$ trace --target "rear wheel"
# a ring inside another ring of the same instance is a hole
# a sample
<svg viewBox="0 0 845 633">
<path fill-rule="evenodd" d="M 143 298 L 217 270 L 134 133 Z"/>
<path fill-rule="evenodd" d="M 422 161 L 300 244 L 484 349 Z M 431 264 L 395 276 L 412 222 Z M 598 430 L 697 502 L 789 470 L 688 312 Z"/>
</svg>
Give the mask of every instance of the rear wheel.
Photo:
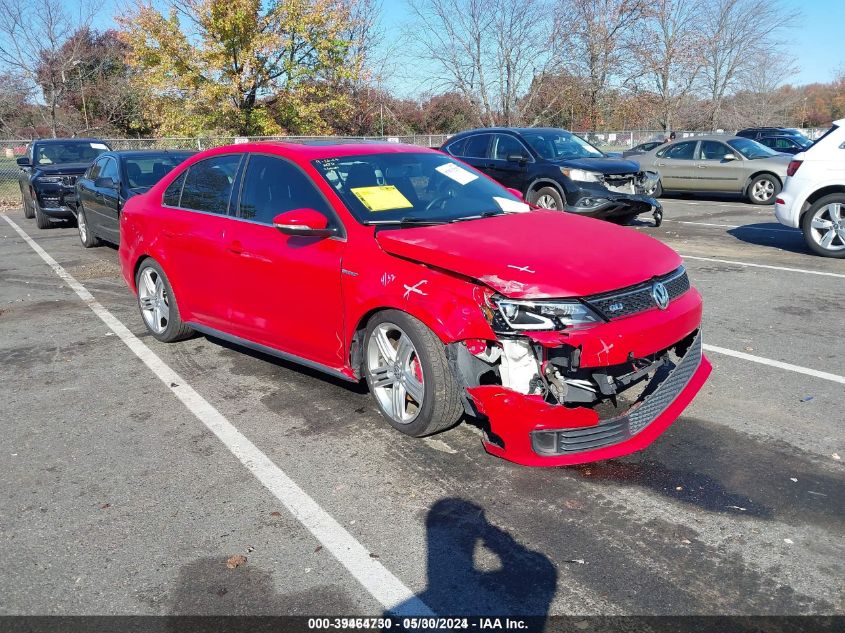
<svg viewBox="0 0 845 633">
<path fill-rule="evenodd" d="M 553 187 L 547 186 L 539 189 L 532 193 L 530 197 L 529 202 L 535 206 L 542 208 L 554 210 L 564 210 L 565 203 L 560 193 Z"/>
<path fill-rule="evenodd" d="M 817 254 L 828 257 L 837 258 L 845 258 L 845 194 L 837 193 L 822 198 L 816 201 L 802 217 L 801 228 L 808 247 Z"/>
<path fill-rule="evenodd" d="M 436 335 L 420 321 L 406 313 L 394 310 L 387 310 L 374 315 L 367 324 L 364 345 L 364 373 L 370 390 L 381 413 L 395 429 L 412 436 L 420 437 L 441 431 L 455 424 L 463 413 L 459 387 L 449 367 L 444 345 Z"/>
<path fill-rule="evenodd" d="M 151 259 L 147 259 L 141 264 L 136 277 L 136 285 L 138 292 L 138 304 L 146 327 L 155 338 L 164 342 L 174 342 L 189 337 L 194 331 L 182 322 L 176 300 L 171 287 L 163 271 L 158 263 Z"/>
<path fill-rule="evenodd" d="M 101 243 L 99 238 L 94 235 L 88 223 L 84 208 L 80 205 L 77 211 L 77 226 L 81 243 L 86 248 L 97 246 Z"/>
<path fill-rule="evenodd" d="M 768 174 L 761 174 L 753 179 L 749 185 L 747 191 L 747 195 L 748 199 L 751 203 L 760 205 L 773 204 L 776 196 L 781 190 L 781 185 L 779 181 L 775 176 Z"/>
<path fill-rule="evenodd" d="M 643 193 L 647 196 L 655 198 L 660 198 L 663 194 L 662 184 L 659 179 L 651 186 L 646 188 Z"/>
</svg>

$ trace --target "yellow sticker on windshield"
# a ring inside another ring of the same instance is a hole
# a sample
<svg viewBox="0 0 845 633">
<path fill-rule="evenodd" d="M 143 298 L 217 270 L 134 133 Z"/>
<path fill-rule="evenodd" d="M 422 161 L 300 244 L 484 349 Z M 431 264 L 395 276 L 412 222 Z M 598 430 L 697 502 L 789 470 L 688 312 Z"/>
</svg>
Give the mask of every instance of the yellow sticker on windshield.
<svg viewBox="0 0 845 633">
<path fill-rule="evenodd" d="M 413 204 L 393 185 L 386 185 L 384 186 L 373 186 L 352 188 L 351 191 L 364 205 L 370 211 L 375 212 L 406 208 L 412 208 Z"/>
</svg>

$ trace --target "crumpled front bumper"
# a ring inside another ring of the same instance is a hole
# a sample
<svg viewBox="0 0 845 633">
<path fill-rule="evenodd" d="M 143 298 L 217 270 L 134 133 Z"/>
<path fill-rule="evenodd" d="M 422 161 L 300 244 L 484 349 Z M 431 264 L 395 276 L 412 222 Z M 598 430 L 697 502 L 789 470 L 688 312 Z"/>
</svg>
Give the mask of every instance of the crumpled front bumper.
<svg viewBox="0 0 845 633">
<path fill-rule="evenodd" d="M 571 408 L 546 403 L 540 396 L 522 394 L 498 385 L 488 385 L 469 388 L 468 392 L 479 412 L 488 419 L 489 429 L 484 441 L 485 449 L 492 454 L 525 466 L 564 466 L 614 458 L 644 449 L 660 435 L 675 421 L 701 388 L 713 368 L 701 350 L 701 337 L 700 333 L 682 359 L 656 389 L 622 415 L 600 422 L 598 413 L 586 407 Z"/>
<path fill-rule="evenodd" d="M 78 200 L 76 190 L 72 187 L 48 184 L 49 185 L 41 185 L 35 190 L 40 209 L 45 215 L 56 218 L 74 218 Z"/>
<path fill-rule="evenodd" d="M 571 213 L 601 219 L 612 219 L 636 214 L 651 213 L 662 213 L 662 205 L 654 198 L 639 194 L 628 194 L 607 191 L 599 193 L 591 193 L 573 201 L 572 204 L 565 204 L 564 210 Z M 591 204 L 591 201 L 602 200 L 600 204 Z"/>
</svg>

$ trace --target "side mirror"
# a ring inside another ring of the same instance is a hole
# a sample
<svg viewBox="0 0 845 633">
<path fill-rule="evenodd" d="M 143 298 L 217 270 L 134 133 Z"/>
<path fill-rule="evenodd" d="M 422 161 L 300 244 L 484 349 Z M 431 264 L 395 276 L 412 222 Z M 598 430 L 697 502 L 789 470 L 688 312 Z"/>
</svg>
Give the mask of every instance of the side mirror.
<svg viewBox="0 0 845 633">
<path fill-rule="evenodd" d="M 117 183 L 111 178 L 103 177 L 95 179 L 94 184 L 96 188 L 117 189 Z"/>
<path fill-rule="evenodd" d="M 724 161 L 728 161 L 728 162 L 732 161 L 737 160 L 737 157 L 732 153 L 727 153 L 723 158 Z"/>
<path fill-rule="evenodd" d="M 32 165 L 31 164 L 28 157 L 27 156 L 23 156 L 16 159 L 17 166 L 18 165 L 22 167 L 29 167 Z"/>
<path fill-rule="evenodd" d="M 521 200 L 524 200 L 524 197 L 521 191 L 518 190 L 513 188 L 507 188 L 508 193 L 509 192 L 516 197 Z"/>
<path fill-rule="evenodd" d="M 314 209 L 306 208 L 300 208 L 279 214 L 273 220 L 274 227 L 284 234 L 293 236 L 326 237 L 336 234 L 336 229 L 329 226 L 327 217 Z"/>
<path fill-rule="evenodd" d="M 523 163 L 527 162 L 527 157 L 521 154 L 509 154 L 507 157 L 507 161 L 512 162 Z"/>
</svg>

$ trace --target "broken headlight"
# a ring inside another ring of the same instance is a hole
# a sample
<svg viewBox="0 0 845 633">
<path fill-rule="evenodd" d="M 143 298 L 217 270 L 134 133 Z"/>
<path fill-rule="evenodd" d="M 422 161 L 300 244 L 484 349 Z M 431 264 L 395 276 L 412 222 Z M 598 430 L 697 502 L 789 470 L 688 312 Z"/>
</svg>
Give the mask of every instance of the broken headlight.
<svg viewBox="0 0 845 633">
<path fill-rule="evenodd" d="M 561 167 L 560 170 L 565 176 L 574 181 L 591 182 L 602 182 L 603 178 L 601 173 L 597 172 L 580 169 L 573 169 L 565 167 Z"/>
<path fill-rule="evenodd" d="M 494 300 L 499 314 L 509 328 L 515 330 L 558 330 L 568 327 L 602 322 L 601 318 L 587 306 L 576 300 L 536 301 L 527 301 L 498 298 Z"/>
</svg>

